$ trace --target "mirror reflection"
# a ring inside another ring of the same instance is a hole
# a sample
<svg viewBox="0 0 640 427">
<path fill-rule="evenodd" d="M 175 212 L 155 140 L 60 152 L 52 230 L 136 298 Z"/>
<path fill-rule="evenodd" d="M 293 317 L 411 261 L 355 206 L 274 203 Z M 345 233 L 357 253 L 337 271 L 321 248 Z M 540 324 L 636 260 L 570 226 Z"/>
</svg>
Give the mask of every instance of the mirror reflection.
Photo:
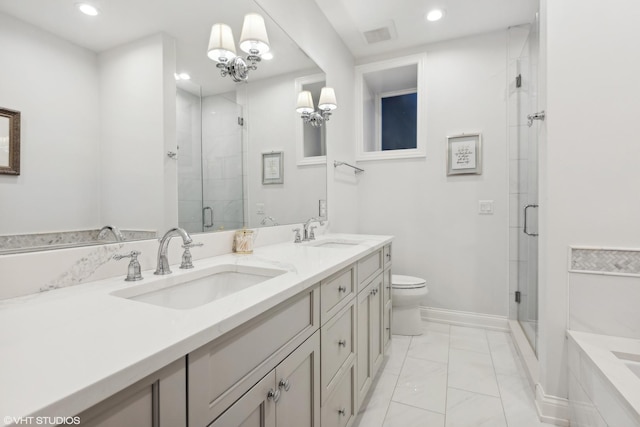
<svg viewBox="0 0 640 427">
<path fill-rule="evenodd" d="M 0 99 L 22 112 L 25 152 L 22 175 L 10 181 L 0 175 L 0 253 L 71 244 L 93 244 L 112 240 L 109 235 L 98 241 L 99 231 L 106 225 L 118 227 L 126 240 L 154 237 L 177 224 L 195 233 L 300 222 L 318 214 L 318 205 L 326 200 L 326 164 L 300 165 L 296 164 L 296 132 L 300 119 L 295 113 L 296 79 L 324 74 L 252 0 L 235 1 L 232 7 L 214 2 L 160 0 L 153 3 L 154 15 L 148 15 L 148 0 L 113 0 L 99 4 L 99 16 L 89 17 L 81 14 L 72 3 L 31 0 L 18 1 L 0 0 L 0 49 L 14 59 L 0 69 L 0 80 L 13 82 L 11 91 L 7 85 L 0 86 Z M 255 70 L 249 70 L 247 82 L 236 82 L 229 76 L 221 76 L 221 68 L 207 56 L 212 25 L 226 23 L 238 37 L 247 13 L 257 13 L 264 17 L 273 59 L 262 59 Z M 263 185 L 261 160 L 263 152 L 283 151 L 284 181 L 276 185 Z"/>
</svg>

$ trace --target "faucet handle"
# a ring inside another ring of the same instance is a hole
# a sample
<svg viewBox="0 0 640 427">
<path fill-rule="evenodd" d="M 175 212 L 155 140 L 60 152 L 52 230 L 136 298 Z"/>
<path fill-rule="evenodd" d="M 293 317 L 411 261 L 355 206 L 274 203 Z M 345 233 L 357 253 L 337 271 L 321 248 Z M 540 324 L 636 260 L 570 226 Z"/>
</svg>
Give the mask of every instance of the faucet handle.
<svg viewBox="0 0 640 427">
<path fill-rule="evenodd" d="M 115 254 L 113 257 L 114 260 L 120 260 L 124 258 L 131 258 L 128 268 L 127 275 L 124 281 L 138 281 L 143 279 L 141 272 L 141 267 L 138 261 L 137 257 L 142 252 L 133 250 L 128 254 Z"/>
<path fill-rule="evenodd" d="M 179 268 L 184 269 L 190 269 L 194 268 L 192 261 L 192 255 L 189 248 L 196 247 L 200 247 L 204 244 L 200 242 L 193 242 L 188 244 L 182 245 L 185 250 L 182 256 L 182 260 L 181 264 Z"/>
<path fill-rule="evenodd" d="M 294 243 L 301 243 L 302 239 L 301 238 L 300 232 L 300 228 L 295 228 L 291 230 L 295 232 L 295 238 Z"/>
<path fill-rule="evenodd" d="M 309 238 L 309 240 L 315 240 L 315 235 L 314 230 L 318 227 L 316 226 L 310 226 Z"/>
</svg>

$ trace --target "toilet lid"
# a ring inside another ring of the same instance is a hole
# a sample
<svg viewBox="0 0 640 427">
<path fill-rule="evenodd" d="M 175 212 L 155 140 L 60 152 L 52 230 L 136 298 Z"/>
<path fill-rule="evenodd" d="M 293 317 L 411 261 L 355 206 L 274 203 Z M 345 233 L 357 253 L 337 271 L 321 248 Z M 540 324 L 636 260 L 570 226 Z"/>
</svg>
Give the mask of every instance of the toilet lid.
<svg viewBox="0 0 640 427">
<path fill-rule="evenodd" d="M 426 286 L 426 281 L 423 279 L 415 277 L 402 275 L 392 275 L 392 288 L 408 288 L 413 289 L 418 288 L 422 288 Z"/>
</svg>

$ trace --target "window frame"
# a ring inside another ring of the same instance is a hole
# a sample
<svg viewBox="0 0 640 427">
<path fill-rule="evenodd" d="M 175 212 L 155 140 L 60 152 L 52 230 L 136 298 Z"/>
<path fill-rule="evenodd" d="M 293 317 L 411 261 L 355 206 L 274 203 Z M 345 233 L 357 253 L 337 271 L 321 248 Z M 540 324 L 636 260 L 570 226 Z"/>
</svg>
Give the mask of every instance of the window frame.
<svg viewBox="0 0 640 427">
<path fill-rule="evenodd" d="M 356 161 L 365 161 L 408 158 L 417 158 L 426 157 L 426 81 L 425 74 L 426 54 L 418 54 L 360 65 L 356 67 L 355 85 L 356 97 Z M 363 87 L 366 74 L 409 66 L 407 65 L 417 65 L 417 80 L 416 88 L 394 91 L 398 94 L 415 92 L 417 96 L 417 114 L 416 149 L 381 150 L 380 97 L 393 92 L 376 93 L 374 100 L 375 116 L 374 143 L 378 151 L 365 151 L 364 130 L 364 95 Z"/>
</svg>

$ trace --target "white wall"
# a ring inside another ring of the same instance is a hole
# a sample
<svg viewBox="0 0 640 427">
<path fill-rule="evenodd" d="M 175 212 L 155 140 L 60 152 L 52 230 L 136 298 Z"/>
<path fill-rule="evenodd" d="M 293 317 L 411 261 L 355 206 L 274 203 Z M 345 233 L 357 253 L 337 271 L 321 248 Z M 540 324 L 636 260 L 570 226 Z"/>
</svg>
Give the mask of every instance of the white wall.
<svg viewBox="0 0 640 427">
<path fill-rule="evenodd" d="M 102 223 L 115 224 L 122 228 L 165 230 L 171 224 L 177 224 L 177 162 L 165 156 L 168 149 L 176 152 L 175 135 L 175 81 L 173 77 L 175 66 L 175 52 L 172 39 L 160 34 L 126 44 L 100 54 L 100 101 L 102 122 L 101 167 Z"/>
<path fill-rule="evenodd" d="M 21 176 L 0 175 L 0 234 L 12 234 L 95 228 L 99 223 L 100 195 L 98 190 L 100 170 L 98 166 L 100 134 L 98 92 L 98 62 L 95 54 L 16 19 L 0 13 L 0 50 L 4 58 L 0 67 L 0 106 L 21 112 Z"/>
<path fill-rule="evenodd" d="M 318 200 L 327 198 L 327 167 L 323 165 L 312 165 L 298 166 L 296 155 L 296 126 L 301 119 L 295 111 L 296 95 L 295 79 L 317 73 L 317 69 L 307 73 L 294 73 L 254 82 L 246 86 L 247 105 L 245 112 L 247 123 L 248 153 L 247 165 L 248 207 L 248 224 L 253 227 L 258 226 L 265 215 L 271 216 L 280 224 L 289 224 L 309 218 L 318 216 Z M 262 184 L 262 152 L 280 151 L 284 152 L 284 184 Z M 264 204 L 264 215 L 257 214 L 257 204 Z"/>
<path fill-rule="evenodd" d="M 331 232 L 357 232 L 357 194 L 358 190 L 357 181 L 352 171 L 345 168 L 333 169 L 333 160 L 340 160 L 352 163 L 355 158 L 355 148 L 353 144 L 355 136 L 354 119 L 354 86 L 353 57 L 317 5 L 313 0 L 300 0 L 293 2 L 289 0 L 255 0 L 318 65 L 326 74 L 327 85 L 334 88 L 339 106 L 331 117 L 331 121 L 327 125 L 327 174 L 328 216 L 331 223 Z"/>
<path fill-rule="evenodd" d="M 407 53 L 426 52 L 427 111 L 426 116 L 427 158 L 360 162 L 359 166 L 367 171 L 361 175 L 358 191 L 360 233 L 394 234 L 394 272 L 426 278 L 430 289 L 425 306 L 504 316 L 508 315 L 508 187 L 506 121 L 506 30 L 427 46 Z M 446 177 L 446 136 L 465 132 L 481 132 L 483 136 L 483 174 Z M 494 213 L 490 215 L 478 215 L 478 200 L 494 200 Z"/>
<path fill-rule="evenodd" d="M 618 0 L 606 5 L 612 9 L 603 11 L 601 2 L 594 0 L 567 0 L 559 2 L 543 0 L 541 4 L 542 40 L 542 58 L 547 70 L 546 101 L 541 104 L 548 114 L 543 127 L 547 141 L 541 152 L 541 162 L 540 273 L 541 299 L 540 303 L 541 331 L 539 358 L 542 384 L 546 393 L 566 397 L 566 349 L 564 335 L 567 315 L 568 245 L 606 247 L 638 247 L 640 240 L 640 198 L 638 194 L 640 146 L 636 126 L 639 113 L 640 85 L 636 82 L 640 71 L 640 58 L 638 52 L 637 18 L 640 14 L 640 2 Z"/>
</svg>

